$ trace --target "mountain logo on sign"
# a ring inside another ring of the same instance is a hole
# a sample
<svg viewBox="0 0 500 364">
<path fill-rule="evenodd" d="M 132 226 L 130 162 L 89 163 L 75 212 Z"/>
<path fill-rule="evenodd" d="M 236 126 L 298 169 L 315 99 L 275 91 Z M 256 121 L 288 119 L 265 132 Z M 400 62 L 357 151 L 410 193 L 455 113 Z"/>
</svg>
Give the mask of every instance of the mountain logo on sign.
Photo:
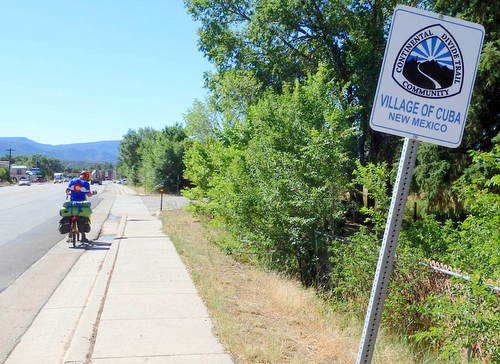
<svg viewBox="0 0 500 364">
<path fill-rule="evenodd" d="M 434 99 L 451 97 L 460 93 L 462 88 L 464 67 L 462 55 L 459 47 L 453 36 L 440 24 L 435 24 L 422 29 L 412 35 L 402 46 L 395 60 L 392 75 L 397 84 L 405 90 L 415 95 L 426 98 Z"/>
</svg>

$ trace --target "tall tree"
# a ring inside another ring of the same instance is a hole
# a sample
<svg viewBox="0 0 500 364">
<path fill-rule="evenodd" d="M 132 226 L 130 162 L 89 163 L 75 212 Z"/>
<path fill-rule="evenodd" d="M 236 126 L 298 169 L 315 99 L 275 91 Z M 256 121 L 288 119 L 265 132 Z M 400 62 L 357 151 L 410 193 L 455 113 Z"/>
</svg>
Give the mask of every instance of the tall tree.
<svg viewBox="0 0 500 364">
<path fill-rule="evenodd" d="M 214 135 L 216 120 L 215 114 L 210 109 L 209 105 L 198 100 L 195 100 L 191 108 L 184 114 L 185 130 L 186 135 L 193 140 L 201 142 Z"/>
<path fill-rule="evenodd" d="M 167 187 L 171 191 L 178 191 L 184 182 L 183 178 L 184 164 L 183 160 L 184 152 L 184 141 L 186 135 L 183 129 L 180 125 L 176 125 L 167 127 L 144 141 L 140 149 L 142 157 L 141 174 L 141 181 L 143 186 L 148 190 L 154 190 L 157 185 L 161 182 L 165 182 Z"/>
<path fill-rule="evenodd" d="M 356 1 L 348 0 L 248 0 L 244 1 L 228 0 L 185 0 L 187 10 L 201 23 L 199 47 L 215 65 L 219 74 L 224 74 L 230 70 L 250 70 L 263 85 L 280 91 L 285 81 L 304 80 L 308 74 L 314 74 L 322 64 L 332 71 L 332 81 L 346 86 L 343 97 L 338 99 L 345 105 L 359 106 L 358 112 L 352 116 L 351 124 L 359 129 L 358 152 L 360 159 L 384 159 L 391 161 L 393 146 L 397 139 L 380 133 L 373 133 L 367 125 L 383 53 L 387 28 L 394 6 L 402 1 L 390 0 Z M 406 1 L 410 4 L 424 4 L 426 1 Z"/>
<path fill-rule="evenodd" d="M 481 56 L 472 100 L 464 137 L 464 142 L 461 148 L 464 152 L 469 149 L 487 151 L 491 150 L 493 146 L 492 140 L 500 130 L 500 105 L 497 98 L 500 93 L 500 2 L 496 1 L 476 0 L 435 0 L 434 10 L 456 17 L 482 24 L 485 29 L 485 36 L 483 50 Z"/>
<path fill-rule="evenodd" d="M 40 168 L 41 175 L 44 177 L 52 177 L 53 173 L 60 172 L 64 170 L 64 166 L 62 162 L 55 158 L 49 157 L 39 154 L 34 155 L 30 156 L 27 162 L 31 168 L 36 167 Z"/>
<path fill-rule="evenodd" d="M 119 149 L 120 157 L 119 155 L 118 169 L 120 174 L 125 176 L 128 178 L 129 182 L 135 185 L 141 183 L 140 173 L 140 169 L 142 161 L 141 158 L 140 149 L 142 142 L 156 133 L 156 131 L 150 128 L 140 128 L 138 131 L 130 130 L 124 136 L 120 144 Z"/>
<path fill-rule="evenodd" d="M 428 210 L 440 215 L 445 215 L 459 217 L 463 212 L 460 198 L 456 191 L 450 187 L 462 174 L 472 161 L 469 154 L 469 150 L 482 151 L 490 151 L 493 146 L 492 140 L 500 130 L 500 105 L 497 98 L 500 92 L 500 1 L 470 0 L 435 0 L 433 7 L 438 12 L 482 24 L 486 32 L 469 112 L 462 143 L 458 148 L 454 149 L 439 147 L 434 145 L 424 144 L 420 148 L 418 158 L 418 164 L 415 171 L 416 182 L 429 201 Z"/>
</svg>

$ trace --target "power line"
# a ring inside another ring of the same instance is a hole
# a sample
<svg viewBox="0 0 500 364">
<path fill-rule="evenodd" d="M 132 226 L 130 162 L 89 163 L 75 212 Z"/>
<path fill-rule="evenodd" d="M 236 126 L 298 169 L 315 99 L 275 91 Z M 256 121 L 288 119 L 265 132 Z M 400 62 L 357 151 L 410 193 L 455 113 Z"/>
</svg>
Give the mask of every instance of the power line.
<svg viewBox="0 0 500 364">
<path fill-rule="evenodd" d="M 11 162 L 12 152 L 15 151 L 14 149 L 10 148 L 5 150 L 9 152 L 9 157 L 8 174 L 8 179 L 10 182 L 11 174 Z"/>
</svg>

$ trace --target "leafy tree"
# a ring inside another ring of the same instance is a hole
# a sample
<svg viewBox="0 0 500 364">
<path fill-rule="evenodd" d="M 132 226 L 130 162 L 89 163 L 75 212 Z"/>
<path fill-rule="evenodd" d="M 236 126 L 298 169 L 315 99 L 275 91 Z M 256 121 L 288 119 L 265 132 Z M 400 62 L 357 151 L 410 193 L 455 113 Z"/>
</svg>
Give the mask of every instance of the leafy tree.
<svg viewBox="0 0 500 364">
<path fill-rule="evenodd" d="M 35 154 L 30 156 L 28 155 L 24 155 L 12 156 L 11 161 L 12 165 L 16 164 L 25 165 L 29 168 L 33 168 L 36 167 L 40 168 L 40 173 L 42 177 L 49 178 L 54 174 L 52 173 L 59 172 L 65 170 L 63 162 L 55 158 L 46 156 L 41 154 Z M 0 158 L 2 160 L 8 160 L 8 155 Z"/>
<path fill-rule="evenodd" d="M 459 178 L 468 164 L 470 163 L 469 158 L 460 151 L 426 143 L 420 143 L 419 150 L 417 156 L 417 164 L 414 175 L 415 181 L 418 187 L 416 191 L 423 192 L 423 196 L 427 202 L 427 212 L 432 213 L 441 218 L 460 217 L 463 213 L 463 207 L 456 192 L 452 188 L 452 183 Z"/>
<path fill-rule="evenodd" d="M 385 33 L 394 6 L 401 2 L 390 0 L 369 1 L 287 0 L 208 1 L 204 0 L 185 0 L 186 7 L 195 19 L 201 22 L 199 47 L 215 65 L 219 74 L 224 74 L 230 70 L 250 71 L 262 85 L 280 91 L 286 82 L 305 79 L 308 74 L 316 72 L 322 64 L 332 71 L 331 77 L 334 81 L 347 86 L 342 98 L 336 100 L 346 105 L 355 104 L 360 106 L 358 112 L 352 115 L 351 123 L 359 129 L 358 150 L 360 157 L 363 161 L 367 152 L 370 159 L 384 158 L 390 162 L 391 156 L 388 152 L 397 140 L 380 133 L 374 133 L 368 127 L 368 120 L 384 49 Z M 408 1 L 409 5 L 426 1 Z M 209 85 L 217 84 L 217 80 L 213 79 Z"/>
<path fill-rule="evenodd" d="M 30 158 L 30 156 L 26 155 L 18 155 L 16 156 L 11 156 L 11 164 L 29 164 Z M 3 160 L 8 160 L 8 156 L 5 156 Z"/>
<path fill-rule="evenodd" d="M 120 146 L 119 168 L 119 172 L 127 177 L 133 184 L 144 186 L 147 190 L 152 191 L 156 190 L 160 182 L 165 182 L 170 191 L 177 191 L 187 183 L 183 176 L 184 164 L 183 160 L 184 152 L 184 144 L 186 136 L 183 128 L 179 125 L 165 127 L 161 132 L 150 128 L 144 128 L 137 131 L 133 130 L 129 130 L 125 136 Z"/>
<path fill-rule="evenodd" d="M 41 172 L 41 176 L 48 178 L 52 177 L 54 172 L 60 172 L 64 170 L 64 166 L 62 162 L 58 159 L 44 156 L 39 154 L 34 155 L 30 156 L 27 162 L 31 167 L 31 168 L 35 167 L 39 167 Z"/>
<path fill-rule="evenodd" d="M 148 190 L 155 190 L 157 185 L 161 182 L 166 182 L 168 188 L 172 191 L 177 191 L 183 183 L 182 176 L 184 168 L 183 158 L 184 152 L 184 144 L 183 142 L 186 137 L 184 130 L 180 125 L 169 127 L 165 127 L 163 130 L 144 140 L 140 149 L 142 164 L 140 169 L 142 185 Z"/>
<path fill-rule="evenodd" d="M 191 108 L 186 113 L 184 116 L 185 126 L 185 134 L 192 140 L 201 142 L 205 141 L 209 138 L 215 136 L 214 132 L 216 124 L 217 123 L 215 114 L 211 111 L 209 105 L 198 100 L 195 100 Z"/>
<path fill-rule="evenodd" d="M 343 109 L 329 96 L 334 94 L 335 86 L 328 82 L 328 72 L 322 70 L 316 75 L 312 76 L 302 85 L 297 82 L 284 87 L 282 94 L 268 92 L 254 105 L 249 107 L 245 121 L 228 125 L 217 134 L 217 138 L 209 138 L 203 143 L 192 143 L 186 155 L 186 175 L 196 187 L 186 193 L 191 197 L 206 198 L 206 209 L 213 215 L 223 220 L 243 247 L 254 250 L 266 264 L 291 272 L 299 273 L 304 283 L 311 284 L 315 273 L 318 250 L 315 246 L 315 230 L 329 230 L 342 219 L 346 209 L 341 199 L 347 188 L 346 173 L 351 163 L 347 146 L 353 132 L 349 124 L 349 119 L 356 110 L 351 108 Z M 323 255 L 327 253 L 325 247 L 320 247 Z"/>
<path fill-rule="evenodd" d="M 266 266 L 298 275 L 306 285 L 330 276 L 330 281 L 324 280 L 340 300 L 365 304 L 368 296 L 390 197 L 390 168 L 395 162 L 400 139 L 372 131 L 367 127 L 390 19 L 395 5 L 402 1 L 384 0 L 367 1 L 337 0 L 185 0 L 187 10 L 201 23 L 199 47 L 215 65 L 216 71 L 205 76 L 211 94 L 205 103 L 196 102 L 186 115 L 185 175 L 193 184 L 184 194 L 195 201 L 195 211 L 206 214 L 223 224 L 232 233 L 233 241 L 218 242 L 228 252 L 250 252 Z M 486 37 L 464 140 L 459 148 L 449 149 L 421 143 L 415 174 L 414 193 L 427 200 L 429 209 L 419 222 L 403 224 L 396 267 L 387 304 L 386 323 L 409 333 L 431 331 L 454 338 L 442 340 L 431 332 L 426 338 L 453 354 L 445 357 L 452 358 L 463 347 L 473 350 L 472 343 L 480 337 L 483 324 L 489 334 L 499 330 L 489 311 L 495 302 L 479 288 L 436 293 L 436 300 L 424 305 L 432 290 L 431 274 L 417 267 L 417 261 L 434 258 L 484 278 L 498 279 L 498 154 L 493 137 L 499 131 L 498 82 L 500 59 L 498 35 L 499 2 L 459 0 L 410 0 L 403 3 L 482 23 L 486 29 Z M 349 238 L 358 245 L 337 245 L 319 236 L 338 231 L 346 219 L 346 190 L 358 190 L 366 186 L 375 204 L 361 210 L 371 219 Z M 464 309 L 476 316 L 461 320 Z M 441 305 L 451 298 L 455 300 L 449 306 Z M 147 150 L 156 150 L 152 140 Z M 463 329 L 464 338 L 456 339 Z"/>
<path fill-rule="evenodd" d="M 493 147 L 492 140 L 500 130 L 500 106 L 498 102 L 498 96 L 500 92 L 500 3 L 496 1 L 468 0 L 435 0 L 434 9 L 445 14 L 478 23 L 485 27 L 485 36 L 483 50 L 481 56 L 470 110 L 464 136 L 465 140 L 461 147 L 464 154 L 468 149 L 488 151 Z"/>
<path fill-rule="evenodd" d="M 219 125 L 223 120 L 231 124 L 235 119 L 241 122 L 246 119 L 246 114 L 249 106 L 255 104 L 263 94 L 265 88 L 252 71 L 236 69 L 232 69 L 209 76 L 208 87 L 212 91 L 209 100 L 210 109 L 217 113 L 214 116 L 220 115 L 215 120 L 214 126 L 222 127 L 225 125 Z"/>
<path fill-rule="evenodd" d="M 462 144 L 456 149 L 445 148 L 423 144 L 419 150 L 418 163 L 415 172 L 416 180 L 421 191 L 425 193 L 430 211 L 440 216 L 455 217 L 461 217 L 463 210 L 456 191 L 452 189 L 452 184 L 461 176 L 472 161 L 468 152 L 469 150 L 482 151 L 490 151 L 493 146 L 492 140 L 500 130 L 500 106 L 498 102 L 498 96 L 500 92 L 500 5 L 499 1 L 463 0 L 456 1 L 446 0 L 435 0 L 433 6 L 436 11 L 452 16 L 479 23 L 484 26 L 486 32 L 469 112 L 467 118 Z"/>
<path fill-rule="evenodd" d="M 8 175 L 7 168 L 1 168 L 0 166 L 0 181 L 3 181 L 7 179 Z"/>
<path fill-rule="evenodd" d="M 444 294 L 433 294 L 426 301 L 421 310 L 433 320 L 433 325 L 426 330 L 422 330 L 414 336 L 417 340 L 440 347 L 439 355 L 441 359 L 453 362 L 464 362 L 462 353 L 465 348 L 467 362 L 490 362 L 495 363 L 500 360 L 500 350 L 498 344 L 498 333 L 500 329 L 500 317 L 498 313 L 498 296 L 485 286 L 479 279 L 475 278 L 469 283 L 460 282 L 452 291 Z"/>
<path fill-rule="evenodd" d="M 219 201 L 208 199 L 209 194 L 216 182 L 217 175 L 222 174 L 227 165 L 226 154 L 226 149 L 221 142 L 211 136 L 202 142 L 196 140 L 189 143 L 184 158 L 185 168 L 184 177 L 191 182 L 190 188 L 183 191 L 184 195 L 193 201 L 193 207 L 198 213 L 202 213 L 214 218 L 216 207 Z"/>
<path fill-rule="evenodd" d="M 358 161 L 356 161 L 356 168 L 353 173 L 354 177 L 352 181 L 353 186 L 359 185 L 365 187 L 368 191 L 368 197 L 373 199 L 375 203 L 374 207 L 361 207 L 360 211 L 369 217 L 365 220 L 366 223 L 370 223 L 378 236 L 381 237 L 385 227 L 387 213 L 390 201 L 390 196 L 387 189 L 389 176 L 387 165 L 384 161 L 377 164 L 369 163 L 364 166 Z"/>
<path fill-rule="evenodd" d="M 106 171 L 112 171 L 114 170 L 114 166 L 112 163 L 108 162 L 104 162 L 100 163 L 92 163 L 88 165 L 85 166 L 86 169 L 91 170 L 97 169 L 103 172 Z"/>
<path fill-rule="evenodd" d="M 500 280 L 500 256 L 498 245 L 500 238 L 500 184 L 500 138 L 497 136 L 495 145 L 491 152 L 471 152 L 473 163 L 465 172 L 463 176 L 454 184 L 454 188 L 464 204 L 467 215 L 466 219 L 459 224 L 458 229 L 459 238 L 450 246 L 450 263 L 466 271 L 477 273 L 485 277 Z"/>
<path fill-rule="evenodd" d="M 138 131 L 130 130 L 124 136 L 120 144 L 119 151 L 120 153 L 118 165 L 118 170 L 121 175 L 126 176 L 130 183 L 137 185 L 141 183 L 140 172 L 140 167 L 142 162 L 141 158 L 140 149 L 142 142 L 156 133 L 157 132 L 150 128 L 140 128 Z"/>
<path fill-rule="evenodd" d="M 120 144 L 119 149 L 120 153 L 118 165 L 118 170 L 120 174 L 127 177 L 128 181 L 135 185 L 139 183 L 139 176 L 140 156 L 138 152 L 142 139 L 138 133 L 133 130 L 129 130 L 124 136 Z"/>
</svg>

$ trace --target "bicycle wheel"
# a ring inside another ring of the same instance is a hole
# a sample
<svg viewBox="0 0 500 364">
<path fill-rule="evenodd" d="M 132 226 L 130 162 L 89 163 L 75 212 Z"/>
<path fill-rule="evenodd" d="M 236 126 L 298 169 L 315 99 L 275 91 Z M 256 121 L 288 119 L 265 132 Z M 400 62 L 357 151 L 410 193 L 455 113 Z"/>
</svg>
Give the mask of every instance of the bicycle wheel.
<svg viewBox="0 0 500 364">
<path fill-rule="evenodd" d="M 77 237 L 77 233 L 78 231 L 76 221 L 72 220 L 71 222 L 70 229 L 69 239 L 74 247 L 76 247 Z"/>
</svg>

